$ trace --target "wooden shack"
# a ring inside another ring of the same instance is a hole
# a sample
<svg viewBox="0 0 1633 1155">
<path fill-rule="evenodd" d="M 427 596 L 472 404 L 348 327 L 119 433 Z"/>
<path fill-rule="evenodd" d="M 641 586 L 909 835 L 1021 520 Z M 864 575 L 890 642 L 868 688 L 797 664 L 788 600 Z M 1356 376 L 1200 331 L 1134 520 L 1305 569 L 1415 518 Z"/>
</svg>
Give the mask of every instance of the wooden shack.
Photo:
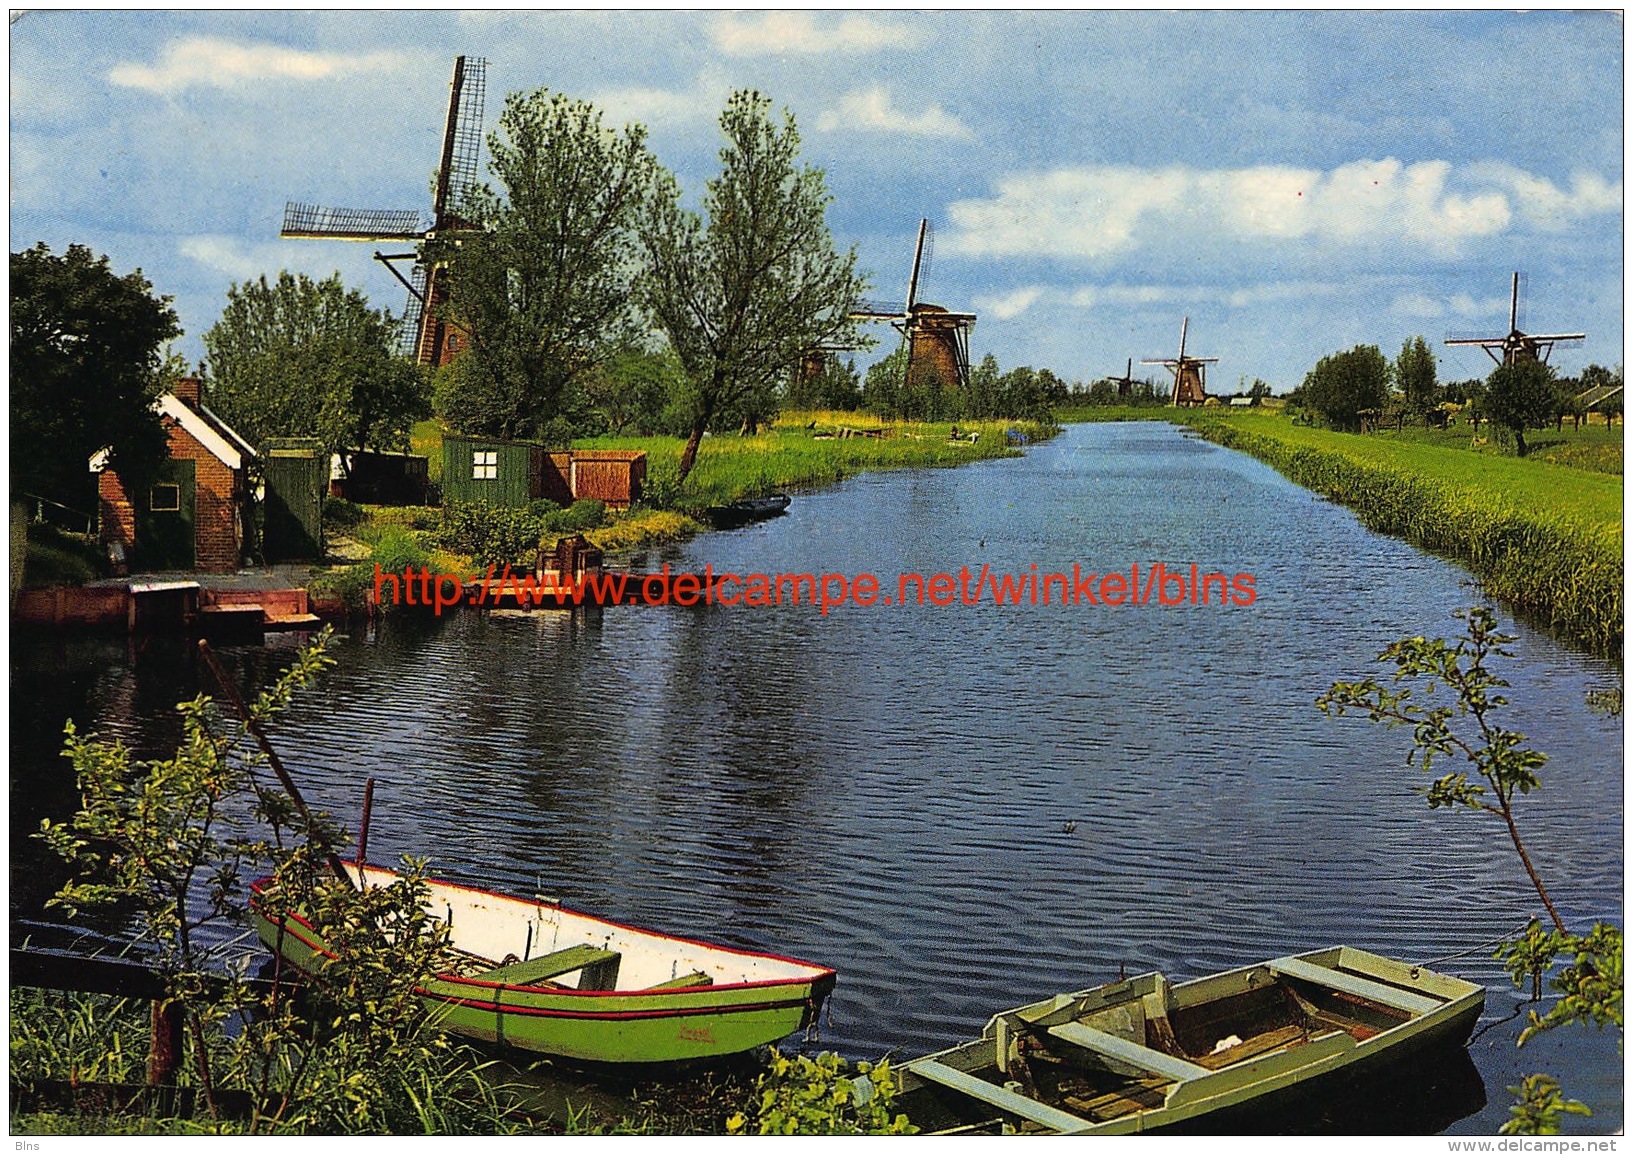
<svg viewBox="0 0 1633 1155">
<path fill-rule="evenodd" d="M 645 452 L 616 450 L 547 450 L 539 443 L 449 435 L 443 439 L 443 499 L 501 506 L 523 506 L 536 499 L 547 499 L 565 507 L 584 497 L 603 501 L 610 508 L 625 508 L 640 499 L 646 475 Z"/>
<path fill-rule="evenodd" d="M 100 451 L 89 459 L 89 471 L 98 474 L 98 515 L 100 540 L 135 570 L 194 569 L 227 572 L 237 568 L 244 552 L 248 495 L 247 468 L 256 455 L 252 447 L 201 402 L 199 381 L 185 377 L 154 403 L 168 436 L 169 457 L 145 491 L 134 492 L 109 464 L 109 450 Z"/>
<path fill-rule="evenodd" d="M 549 453 L 545 496 L 564 505 L 585 498 L 600 500 L 612 509 L 625 509 L 640 499 L 646 476 L 645 452 L 616 450 L 572 450 Z"/>
<path fill-rule="evenodd" d="M 395 452 L 348 450 L 346 456 L 351 467 L 348 474 L 339 454 L 332 455 L 329 488 L 329 495 L 360 503 L 386 505 L 425 505 L 429 478 L 429 459 L 423 455 Z"/>
</svg>

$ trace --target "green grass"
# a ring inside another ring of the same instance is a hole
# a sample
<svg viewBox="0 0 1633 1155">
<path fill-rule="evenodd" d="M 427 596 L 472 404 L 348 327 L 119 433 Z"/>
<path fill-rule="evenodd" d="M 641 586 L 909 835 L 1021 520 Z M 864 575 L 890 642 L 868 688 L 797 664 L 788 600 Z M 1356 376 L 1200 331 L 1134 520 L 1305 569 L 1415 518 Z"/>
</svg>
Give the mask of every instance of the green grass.
<svg viewBox="0 0 1633 1155">
<path fill-rule="evenodd" d="M 1196 410 L 1172 415 L 1209 439 L 1260 458 L 1297 483 L 1355 510 L 1368 527 L 1465 561 L 1491 593 L 1561 635 L 1606 655 L 1620 655 L 1623 641 L 1623 484 L 1620 476 L 1533 459 L 1470 451 L 1466 437 L 1459 449 L 1416 436 L 1347 434 L 1295 425 L 1279 415 Z"/>
<path fill-rule="evenodd" d="M 1600 418 L 1577 429 L 1567 422 L 1562 430 L 1551 427 L 1527 432 L 1528 461 L 1546 462 L 1589 471 L 1620 475 L 1623 471 L 1623 427 L 1619 424 L 1608 429 Z M 1387 429 L 1368 435 L 1375 440 L 1430 445 L 1448 449 L 1454 449 L 1489 457 L 1515 457 L 1508 438 L 1493 430 L 1488 422 L 1482 422 L 1478 439 L 1466 422 L 1460 420 L 1444 430 L 1409 426 L 1403 430 Z"/>
<path fill-rule="evenodd" d="M 1005 431 L 1015 427 L 1034 440 L 1051 436 L 1054 428 L 1021 421 L 915 423 L 887 422 L 863 414 L 795 411 L 783 414 L 771 430 L 747 437 L 730 434 L 711 434 L 702 441 L 694 469 L 678 493 L 673 488 L 684 441 L 670 437 L 606 437 L 574 442 L 576 447 L 644 450 L 648 459 L 648 492 L 672 507 L 690 511 L 787 489 L 828 484 L 869 469 L 957 466 L 975 460 L 1014 456 L 1020 451 L 1007 446 Z M 841 429 L 889 431 L 890 436 L 819 437 Z M 965 440 L 950 442 L 952 424 L 956 424 Z M 972 431 L 980 434 L 973 444 L 966 439 Z"/>
</svg>

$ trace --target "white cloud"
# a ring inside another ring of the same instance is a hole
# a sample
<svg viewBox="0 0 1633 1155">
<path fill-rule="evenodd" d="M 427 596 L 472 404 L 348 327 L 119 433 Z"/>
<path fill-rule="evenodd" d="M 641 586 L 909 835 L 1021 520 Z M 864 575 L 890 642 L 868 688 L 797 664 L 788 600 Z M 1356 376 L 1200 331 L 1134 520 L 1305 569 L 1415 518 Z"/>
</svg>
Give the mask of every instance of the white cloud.
<svg viewBox="0 0 1633 1155">
<path fill-rule="evenodd" d="M 1044 291 L 1042 287 L 1031 286 L 1021 288 L 999 296 L 975 296 L 974 301 L 978 314 L 989 315 L 998 321 L 1010 320 L 1027 311 L 1040 297 Z"/>
<path fill-rule="evenodd" d="M 269 44 L 244 44 L 207 36 L 192 36 L 168 44 L 157 64 L 119 63 L 109 70 L 108 79 L 113 85 L 159 93 L 171 93 L 195 86 L 231 88 L 255 81 L 276 80 L 314 80 L 394 68 L 405 60 L 400 54 L 389 52 L 354 54 L 311 52 Z"/>
<path fill-rule="evenodd" d="M 1557 228 L 1577 219 L 1620 210 L 1621 186 L 1591 175 L 1577 175 L 1569 192 L 1512 166 L 1472 165 L 1456 172 L 1449 162 L 1437 160 L 1407 164 L 1390 158 L 1345 164 L 1328 172 L 1269 165 L 1237 170 L 1149 169 L 1103 166 L 1004 176 L 992 197 L 954 202 L 949 211 L 956 230 L 945 239 L 953 251 L 984 256 L 1024 255 L 1104 258 L 1178 235 L 1243 241 L 1302 239 L 1337 246 L 1406 242 L 1443 256 L 1455 255 L 1464 241 L 1510 231 L 1519 217 L 1538 227 Z"/>
<path fill-rule="evenodd" d="M 857 14 L 844 16 L 834 26 L 820 27 L 808 11 L 777 11 L 763 14 L 757 19 L 745 19 L 729 15 L 721 17 L 710 29 L 716 46 L 729 55 L 740 56 L 773 54 L 863 53 L 895 48 L 908 49 L 920 46 L 924 40 L 923 33 L 911 27 Z"/>
<path fill-rule="evenodd" d="M 680 90 L 635 86 L 592 93 L 589 101 L 606 112 L 609 122 L 673 123 L 693 121 L 715 121 L 733 90 L 729 79 L 712 71 L 705 71 L 699 75 L 690 89 Z"/>
<path fill-rule="evenodd" d="M 1509 299 L 1495 297 L 1477 300 L 1468 294 L 1431 295 L 1420 291 L 1408 291 L 1397 295 L 1390 304 L 1390 311 L 1415 319 L 1436 320 L 1450 317 L 1462 319 L 1488 319 L 1506 322 Z"/>
<path fill-rule="evenodd" d="M 176 242 L 179 254 L 213 271 L 226 275 L 236 281 L 249 281 L 263 274 L 273 274 L 289 263 L 289 249 L 280 243 L 248 244 L 236 237 L 206 234 L 182 237 Z"/>
<path fill-rule="evenodd" d="M 867 89 L 851 92 L 842 97 L 837 108 L 823 111 L 817 121 L 817 129 L 827 132 L 850 130 L 881 132 L 938 137 L 967 138 L 972 135 L 970 129 L 954 116 L 935 104 L 929 105 L 922 113 L 911 114 L 892 107 L 889 91 L 882 85 L 875 85 Z"/>
<path fill-rule="evenodd" d="M 1471 172 L 1511 193 L 1518 213 L 1537 227 L 1549 231 L 1557 231 L 1580 219 L 1601 213 L 1620 212 L 1623 190 L 1620 182 L 1612 184 L 1594 173 L 1573 173 L 1569 191 L 1562 190 L 1553 182 L 1502 162 L 1486 162 L 1471 166 Z"/>
<path fill-rule="evenodd" d="M 1126 308 L 1162 304 L 1192 305 L 1199 302 L 1220 303 L 1231 309 L 1245 309 L 1257 305 L 1300 301 L 1337 295 L 1346 289 L 1342 284 L 1302 280 L 1270 282 L 1233 288 L 1204 285 L 1175 286 L 1171 285 L 1132 285 L 1120 284 L 1079 286 L 1068 298 L 1073 305 L 1084 308 L 1103 306 Z"/>
</svg>

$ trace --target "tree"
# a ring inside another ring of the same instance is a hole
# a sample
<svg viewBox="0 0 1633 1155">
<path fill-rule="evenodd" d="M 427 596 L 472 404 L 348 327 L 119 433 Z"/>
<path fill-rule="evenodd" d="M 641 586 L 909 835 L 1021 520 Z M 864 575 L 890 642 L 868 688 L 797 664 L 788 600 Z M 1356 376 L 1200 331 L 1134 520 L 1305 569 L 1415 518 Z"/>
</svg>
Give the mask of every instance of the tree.
<svg viewBox="0 0 1633 1155">
<path fill-rule="evenodd" d="M 679 387 L 684 375 L 672 350 L 666 347 L 656 350 L 632 342 L 618 348 L 589 371 L 584 378 L 583 390 L 586 400 L 605 418 L 608 429 L 620 436 L 631 426 L 640 434 L 651 434 L 659 431 L 666 399 Z"/>
<path fill-rule="evenodd" d="M 1001 376 L 999 364 L 994 355 L 989 352 L 971 369 L 968 396 L 968 408 L 966 416 L 977 419 L 987 418 L 997 414 Z"/>
<path fill-rule="evenodd" d="M 818 370 L 812 373 L 797 368 L 787 390 L 787 402 L 791 408 L 852 411 L 860 408 L 862 403 L 862 383 L 853 361 L 840 359 L 834 356 L 823 356 Z"/>
<path fill-rule="evenodd" d="M 278 435 L 319 438 L 328 452 L 341 454 L 343 469 L 350 470 L 349 449 L 406 449 L 411 424 L 429 415 L 428 382 L 418 367 L 395 353 L 399 325 L 388 312 L 374 310 L 360 291 L 346 288 L 337 274 L 321 281 L 283 271 L 271 285 L 265 277 L 231 286 L 222 316 L 205 335 L 205 397 L 211 407 L 254 445 Z"/>
<path fill-rule="evenodd" d="M 1502 945 L 1497 953 L 1518 986 L 1530 975 L 1535 998 L 1541 998 L 1541 978 L 1561 955 L 1573 959 L 1550 984 L 1562 996 L 1545 1016 L 1532 1011 L 1517 1044 L 1521 1046 L 1538 1033 L 1569 1023 L 1623 1026 L 1623 932 L 1613 924 L 1595 923 L 1585 935 L 1570 932 L 1542 881 L 1518 828 L 1516 800 L 1539 790 L 1548 755 L 1525 746 L 1526 735 L 1501 726 L 1496 715 L 1509 701 L 1501 692 L 1511 685 L 1491 668 L 1492 659 L 1513 656 L 1507 646 L 1517 638 L 1499 632 L 1490 608 L 1474 607 L 1455 614 L 1466 622 L 1465 636 L 1450 644 L 1443 638 L 1406 637 L 1384 648 L 1377 660 L 1395 666 L 1395 682 L 1422 680 L 1426 698 L 1444 688 L 1454 703 L 1433 706 L 1414 700 L 1412 688 L 1392 690 L 1370 677 L 1356 682 L 1335 682 L 1315 703 L 1328 716 L 1343 716 L 1352 711 L 1392 727 L 1411 727 L 1414 742 L 1405 760 L 1428 773 L 1437 757 L 1463 766 L 1419 789 L 1430 807 L 1490 814 L 1500 821 L 1553 927 L 1546 933 L 1534 918 L 1519 939 Z M 1562 1114 L 1591 1114 L 1584 1105 L 1564 1098 L 1556 1081 L 1545 1075 L 1531 1075 L 1509 1090 L 1518 1098 L 1501 1133 L 1557 1134 Z"/>
<path fill-rule="evenodd" d="M 181 331 L 168 297 L 157 296 L 139 269 L 120 277 L 111 270 L 108 258 L 74 243 L 59 257 L 42 242 L 31 249 L 11 254 L 10 373 L 12 435 L 11 482 L 14 492 L 29 492 L 79 510 L 92 501 L 88 459 L 102 448 L 112 447 L 110 465 L 136 484 L 152 475 L 167 453 L 165 432 L 152 406 L 161 391 L 162 348 Z"/>
<path fill-rule="evenodd" d="M 571 394 L 626 328 L 635 245 L 634 219 L 655 168 L 641 125 L 609 130 L 595 106 L 541 89 L 510 95 L 489 143 L 491 168 L 503 192 L 484 184 L 472 190 L 457 211 L 478 229 L 428 245 L 426 258 L 446 261 L 450 297 L 445 316 L 469 334 L 469 346 L 438 381 L 437 409 L 464 432 L 509 438 L 539 435 L 547 424 L 570 408 Z"/>
<path fill-rule="evenodd" d="M 1412 337 L 1403 342 L 1393 365 L 1395 388 L 1399 389 L 1405 401 L 1405 411 L 1416 417 L 1427 419 L 1428 413 L 1439 400 L 1439 388 L 1435 381 L 1435 355 L 1429 351 L 1429 344 L 1421 337 Z"/>
<path fill-rule="evenodd" d="M 746 89 L 730 96 L 719 123 L 727 142 L 720 154 L 721 172 L 704 187 L 703 208 L 708 220 L 681 206 L 679 185 L 666 171 L 655 181 L 640 230 L 645 266 L 639 279 L 639 296 L 678 354 L 688 380 L 680 399 L 691 420 L 676 483 L 683 483 L 693 467 L 702 435 L 733 409 L 766 410 L 758 398 L 770 398 L 807 349 L 825 345 L 857 343 L 855 324 L 848 314 L 867 286 L 855 271 L 856 252 L 837 253 L 824 218 L 830 198 L 822 171 L 798 165 L 799 137 L 792 114 L 785 111 L 780 127 L 772 118 L 770 98 Z"/>
<path fill-rule="evenodd" d="M 1272 393 L 1271 387 L 1264 381 L 1256 377 L 1249 390 L 1248 396 L 1256 405 L 1266 398 L 1270 397 Z"/>
<path fill-rule="evenodd" d="M 1301 402 L 1314 410 L 1334 429 L 1354 431 L 1361 427 L 1362 414 L 1368 411 L 1382 411 L 1388 399 L 1389 364 L 1376 345 L 1359 345 L 1350 350 L 1323 357 L 1306 376 L 1300 391 Z"/>
<path fill-rule="evenodd" d="M 1542 361 L 1521 359 L 1498 366 L 1488 378 L 1486 394 L 1482 406 L 1487 417 L 1495 424 L 1509 429 L 1514 435 L 1518 455 L 1524 457 L 1527 451 L 1524 436 L 1525 428 L 1545 426 L 1552 418 L 1555 405 L 1554 375 L 1552 368 Z"/>
</svg>

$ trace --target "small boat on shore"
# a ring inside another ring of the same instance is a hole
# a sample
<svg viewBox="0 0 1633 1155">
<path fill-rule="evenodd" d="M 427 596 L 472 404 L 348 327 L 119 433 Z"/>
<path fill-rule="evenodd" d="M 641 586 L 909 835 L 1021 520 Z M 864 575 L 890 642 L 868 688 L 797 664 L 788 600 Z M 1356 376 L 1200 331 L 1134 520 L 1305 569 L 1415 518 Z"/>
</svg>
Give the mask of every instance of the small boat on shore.
<svg viewBox="0 0 1633 1155">
<path fill-rule="evenodd" d="M 1175 985 L 1156 972 L 1034 1003 L 994 1015 L 980 1039 L 905 1063 L 897 1069 L 900 1108 L 928 1131 L 1011 1130 L 1044 1133 L 1130 1133 L 1168 1127 L 1228 1108 L 1253 1106 L 1341 1071 L 1373 1071 L 1434 1046 L 1463 1045 L 1484 1007 L 1484 987 L 1346 946 L 1293 955 Z"/>
<path fill-rule="evenodd" d="M 764 497 L 744 499 L 708 509 L 705 514 L 713 526 L 718 529 L 736 528 L 756 521 L 768 519 L 783 514 L 792 502 L 787 494 L 778 494 Z"/>
<path fill-rule="evenodd" d="M 594 1063 L 663 1063 L 730 1056 L 779 1040 L 814 1023 L 837 978 L 833 969 L 778 956 L 718 946 L 637 929 L 572 911 L 546 898 L 522 899 L 433 880 L 426 909 L 448 922 L 455 949 L 449 968 L 418 991 L 443 1014 L 441 1026 L 452 1033 L 550 1055 Z M 268 911 L 261 899 L 267 879 L 252 886 L 251 914 L 262 942 L 296 968 L 308 972 L 332 952 L 305 918 Z M 363 886 L 387 886 L 401 876 L 383 868 L 347 864 L 351 875 Z"/>
</svg>

